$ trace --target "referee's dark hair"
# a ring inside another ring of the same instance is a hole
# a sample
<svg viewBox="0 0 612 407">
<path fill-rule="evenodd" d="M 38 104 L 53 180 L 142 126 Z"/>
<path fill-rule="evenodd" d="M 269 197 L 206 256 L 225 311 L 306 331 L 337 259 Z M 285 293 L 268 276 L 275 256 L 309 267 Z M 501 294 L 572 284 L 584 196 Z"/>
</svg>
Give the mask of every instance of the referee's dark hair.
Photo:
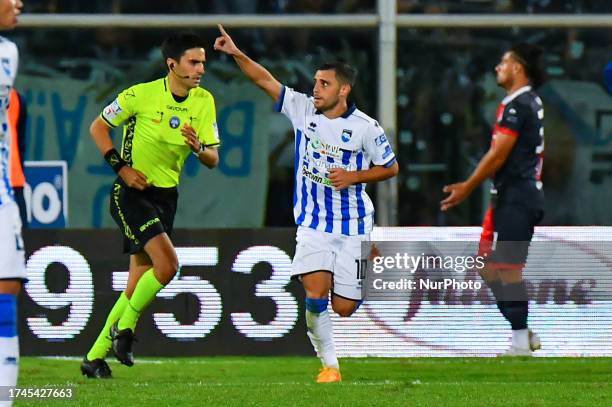
<svg viewBox="0 0 612 407">
<path fill-rule="evenodd" d="M 169 58 L 179 61 L 186 50 L 194 48 L 204 48 L 204 40 L 196 34 L 190 31 L 184 31 L 172 35 L 166 38 L 161 45 L 161 50 L 164 62 Z"/>
<path fill-rule="evenodd" d="M 524 68 L 527 76 L 534 88 L 537 88 L 545 82 L 546 78 L 546 71 L 544 63 L 544 52 L 542 48 L 534 44 L 520 43 L 512 46 L 509 51 L 513 54 L 515 58 Z"/>
<path fill-rule="evenodd" d="M 341 84 L 348 84 L 352 87 L 354 86 L 358 71 L 354 67 L 347 63 L 341 61 L 325 62 L 316 69 L 319 70 L 334 70 L 338 79 Z"/>
</svg>

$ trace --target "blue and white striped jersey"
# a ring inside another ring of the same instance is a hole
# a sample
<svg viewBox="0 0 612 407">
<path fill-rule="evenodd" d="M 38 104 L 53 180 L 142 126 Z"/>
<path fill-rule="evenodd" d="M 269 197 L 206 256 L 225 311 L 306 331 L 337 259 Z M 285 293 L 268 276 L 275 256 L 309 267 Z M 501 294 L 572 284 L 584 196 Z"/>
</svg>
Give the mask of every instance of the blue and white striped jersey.
<svg viewBox="0 0 612 407">
<path fill-rule="evenodd" d="M 348 235 L 362 235 L 372 231 L 374 207 L 365 190 L 365 183 L 356 184 L 340 191 L 333 188 L 329 179 L 329 171 L 333 168 L 342 168 L 348 171 L 367 170 L 373 164 L 388 167 L 395 163 L 395 156 L 381 126 L 374 120 L 352 105 L 342 116 L 335 119 L 329 119 L 314 108 L 313 99 L 288 87 L 283 87 L 275 108 L 287 116 L 292 122 L 295 133 L 295 181 L 293 203 L 295 224 L 330 233 Z"/>
<path fill-rule="evenodd" d="M 9 179 L 9 172 L 10 164 L 9 160 L 10 144 L 10 135 L 7 110 L 9 102 L 10 91 L 13 85 L 18 66 L 18 51 L 16 45 L 4 37 L 0 37 L 0 136 L 0 206 L 14 201 L 13 191 Z"/>
</svg>

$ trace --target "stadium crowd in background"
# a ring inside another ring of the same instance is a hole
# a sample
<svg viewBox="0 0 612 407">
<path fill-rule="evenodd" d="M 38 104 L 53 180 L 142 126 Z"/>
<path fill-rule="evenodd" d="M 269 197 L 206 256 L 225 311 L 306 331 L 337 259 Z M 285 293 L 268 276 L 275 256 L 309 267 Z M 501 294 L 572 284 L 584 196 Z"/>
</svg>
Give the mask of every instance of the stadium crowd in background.
<svg viewBox="0 0 612 407">
<path fill-rule="evenodd" d="M 398 30 L 397 115 L 398 125 L 396 150 L 403 158 L 398 183 L 398 225 L 453 225 L 478 224 L 485 208 L 486 187 L 479 193 L 472 194 L 467 203 L 455 211 L 444 214 L 438 211 L 439 191 L 447 183 L 467 175 L 487 149 L 494 106 L 500 94 L 494 82 L 494 73 L 491 68 L 499 57 L 499 43 L 511 44 L 525 39 L 546 47 L 551 79 L 600 83 L 601 68 L 606 62 L 612 34 L 609 30 L 575 29 L 553 29 L 536 31 L 525 29 L 433 29 L 415 30 L 403 28 Z M 28 55 L 32 72 L 38 64 L 56 70 L 59 75 L 80 79 L 103 80 L 107 83 L 129 83 L 133 75 L 138 78 L 143 60 L 149 60 L 162 35 L 158 30 L 125 30 L 103 29 L 85 31 L 40 29 L 33 32 L 14 34 L 23 54 Z M 339 35 L 335 29 L 300 30 L 300 35 L 285 35 L 284 30 L 264 29 L 234 30 L 234 36 L 251 56 L 267 63 L 275 71 L 285 72 L 288 85 L 298 87 L 310 79 L 304 74 L 335 53 L 350 62 L 360 71 L 361 83 L 351 93 L 364 112 L 376 114 L 376 73 L 370 66 L 376 59 L 376 31 L 367 29 L 348 30 Z M 406 1 L 398 1 L 400 13 L 442 12 L 461 13 L 476 12 L 582 13 L 605 12 L 612 7 L 612 2 L 602 1 L 447 1 Z M 375 12 L 375 1 L 313 2 L 274 1 L 244 2 L 228 2 L 226 11 L 219 7 L 217 12 L 239 12 L 257 4 L 257 11 L 267 13 L 319 11 L 329 13 L 340 11 L 340 4 L 351 4 L 350 12 Z M 571 157 L 552 164 L 560 171 L 543 173 L 549 193 L 561 196 L 567 193 L 571 170 Z M 55 12 L 109 12 L 109 2 L 58 1 Z M 168 11 L 152 2 L 148 12 L 173 12 L 172 7 L 194 8 L 188 12 L 213 13 L 216 2 L 174 2 Z M 584 221 L 571 210 L 548 210 L 543 224 L 579 224 Z M 290 217 L 275 211 L 270 200 L 264 225 L 291 226 Z M 555 135 L 568 133 L 564 140 L 552 147 L 566 150 L 552 156 L 573 155 L 570 146 L 576 144 L 569 132 L 555 131 Z M 274 189 L 285 192 L 292 189 L 290 178 L 274 174 Z M 51 2 L 40 1 L 27 7 L 46 13 Z M 284 130 L 279 137 L 270 140 L 270 153 L 282 143 Z M 221 59 L 214 65 L 231 73 L 230 61 Z M 552 84 L 542 88 L 546 103 L 551 103 Z M 214 30 L 206 29 L 201 32 L 209 44 L 214 40 Z M 139 7 L 138 3 L 116 1 L 113 7 Z M 67 45 L 72 51 L 69 57 L 57 58 Z M 111 66 L 104 70 L 100 60 Z M 159 73 L 150 71 L 150 79 Z M 325 48 L 317 46 L 325 41 Z"/>
<path fill-rule="evenodd" d="M 279 13 L 370 13 L 376 11 L 376 0 L 216 0 L 212 1 L 192 0 L 170 3 L 159 0 L 120 0 L 83 2 L 78 0 L 32 0 L 26 7 L 26 12 L 51 13 L 203 13 L 228 14 Z M 611 12 L 612 6 L 608 0 L 561 0 L 557 1 L 543 0 L 398 0 L 398 13 L 577 13 Z"/>
</svg>

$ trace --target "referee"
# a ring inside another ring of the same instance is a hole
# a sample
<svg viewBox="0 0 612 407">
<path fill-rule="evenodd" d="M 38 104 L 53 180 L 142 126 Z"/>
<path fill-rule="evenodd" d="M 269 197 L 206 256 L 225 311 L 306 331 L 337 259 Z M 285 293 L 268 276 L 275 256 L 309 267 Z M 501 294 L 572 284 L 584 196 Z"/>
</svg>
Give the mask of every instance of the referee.
<svg viewBox="0 0 612 407">
<path fill-rule="evenodd" d="M 163 58 L 168 70 L 168 76 L 150 82 L 137 84 L 123 91 L 91 124 L 90 131 L 96 146 L 118 176 L 112 187 L 110 202 L 110 211 L 123 236 L 123 251 L 130 254 L 129 276 L 127 286 L 109 313 L 104 327 L 81 365 L 81 372 L 90 378 L 111 378 L 111 371 L 104 359 L 111 345 L 118 360 L 126 366 L 133 366 L 132 344 L 137 321 L 141 313 L 153 300 L 158 292 L 173 279 L 179 268 L 176 252 L 170 239 L 177 203 L 177 187 L 184 162 L 190 154 L 195 154 L 201 163 L 212 169 L 219 163 L 218 151 L 219 141 L 213 95 L 198 86 L 205 71 L 206 57 L 202 39 L 191 33 L 179 33 L 166 39 L 162 45 Z M 114 147 L 109 132 L 124 122 L 121 154 Z"/>
<path fill-rule="evenodd" d="M 495 296 L 499 310 L 512 327 L 512 344 L 504 356 L 527 356 L 541 347 L 539 337 L 528 328 L 528 297 L 522 273 L 535 227 L 543 217 L 544 198 L 541 177 L 544 150 L 543 107 L 541 99 L 535 92 L 545 79 L 542 48 L 523 42 L 510 48 L 503 56 L 496 68 L 498 85 L 506 90 L 507 95 L 499 105 L 490 148 L 469 178 L 464 182 L 445 186 L 443 192 L 451 194 L 441 201 L 441 209 L 445 211 L 459 204 L 485 179 L 493 177 L 493 188 L 491 192 L 491 204 L 485 216 L 480 244 L 480 255 L 490 254 L 496 235 L 497 247 L 481 275 Z"/>
</svg>

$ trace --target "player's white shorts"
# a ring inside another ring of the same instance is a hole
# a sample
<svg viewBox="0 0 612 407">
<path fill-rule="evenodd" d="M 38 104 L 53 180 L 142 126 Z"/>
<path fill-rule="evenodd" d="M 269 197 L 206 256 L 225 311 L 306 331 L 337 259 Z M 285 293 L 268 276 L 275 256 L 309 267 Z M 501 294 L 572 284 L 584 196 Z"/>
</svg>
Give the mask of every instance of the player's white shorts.
<svg viewBox="0 0 612 407">
<path fill-rule="evenodd" d="M 5 279 L 26 279 L 25 256 L 24 247 L 21 232 L 22 225 L 17 204 L 13 202 L 10 202 L 0 206 L 0 280 Z"/>
<path fill-rule="evenodd" d="M 333 275 L 333 293 L 346 298 L 358 301 L 362 299 L 362 281 L 359 277 L 357 261 L 361 260 L 361 241 L 369 241 L 369 234 L 350 236 L 328 233 L 306 227 L 298 226 L 296 238 L 297 245 L 292 267 L 292 276 L 297 276 L 320 270 L 331 271 Z"/>
</svg>

